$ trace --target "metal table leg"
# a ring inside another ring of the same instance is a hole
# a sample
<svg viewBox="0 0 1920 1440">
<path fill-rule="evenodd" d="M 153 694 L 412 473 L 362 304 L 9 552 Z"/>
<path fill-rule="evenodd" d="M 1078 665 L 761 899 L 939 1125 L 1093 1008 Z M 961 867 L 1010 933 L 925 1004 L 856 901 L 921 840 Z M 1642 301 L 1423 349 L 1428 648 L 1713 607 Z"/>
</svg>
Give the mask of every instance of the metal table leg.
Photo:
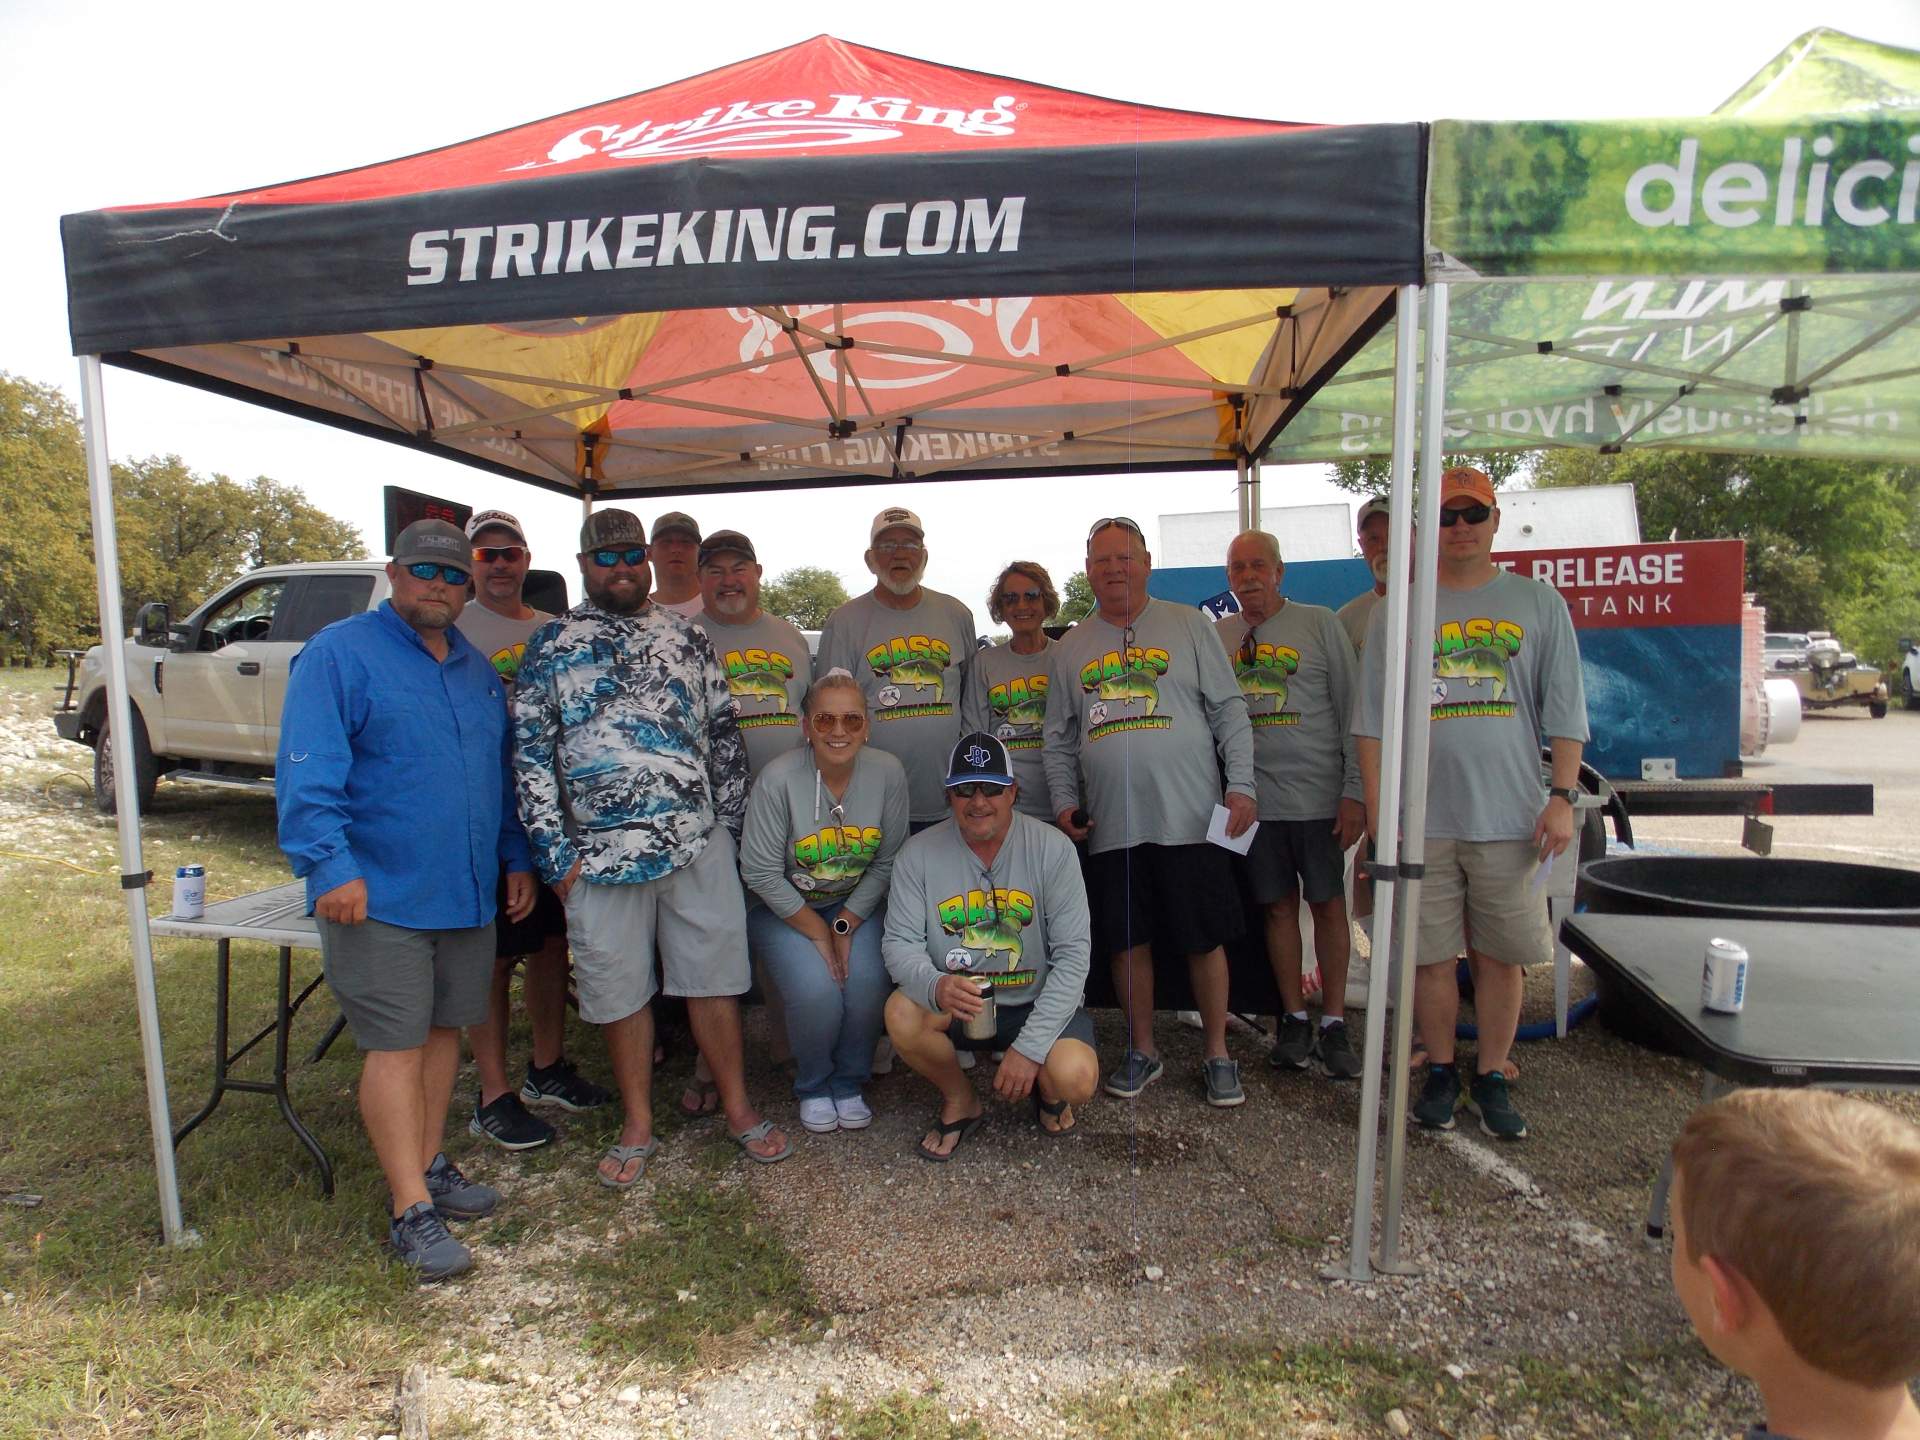
<svg viewBox="0 0 1920 1440">
<path fill-rule="evenodd" d="M 228 1087 L 227 1078 L 229 1059 L 227 1052 L 229 1009 L 230 940 L 221 937 L 216 943 L 216 962 L 212 1089 L 202 1108 L 173 1132 L 172 1141 L 176 1151 L 183 1139 L 202 1123 L 218 1106 Z"/>
<path fill-rule="evenodd" d="M 1653 1189 L 1646 1220 L 1646 1237 L 1651 1242 L 1660 1241 L 1665 1235 L 1668 1202 L 1673 1174 L 1673 1157 L 1669 1150 Z M 1709 1072 L 1704 1077 L 1700 1104 L 1709 1103 L 1734 1089 L 1732 1084 Z"/>
</svg>

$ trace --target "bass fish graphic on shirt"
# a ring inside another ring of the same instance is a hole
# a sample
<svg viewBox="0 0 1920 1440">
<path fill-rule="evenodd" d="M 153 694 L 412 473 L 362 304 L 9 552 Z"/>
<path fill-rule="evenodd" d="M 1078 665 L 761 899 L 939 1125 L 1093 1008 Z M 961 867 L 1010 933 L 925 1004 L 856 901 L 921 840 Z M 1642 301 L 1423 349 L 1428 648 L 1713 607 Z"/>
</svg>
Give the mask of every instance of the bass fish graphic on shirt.
<svg viewBox="0 0 1920 1440">
<path fill-rule="evenodd" d="M 1513 621 L 1478 617 L 1462 621 L 1449 621 L 1437 628 L 1434 643 L 1432 713 L 1434 720 L 1477 716 L 1503 718 L 1513 715 L 1515 704 L 1508 698 L 1510 666 L 1519 653 L 1524 640 L 1524 628 Z"/>
</svg>

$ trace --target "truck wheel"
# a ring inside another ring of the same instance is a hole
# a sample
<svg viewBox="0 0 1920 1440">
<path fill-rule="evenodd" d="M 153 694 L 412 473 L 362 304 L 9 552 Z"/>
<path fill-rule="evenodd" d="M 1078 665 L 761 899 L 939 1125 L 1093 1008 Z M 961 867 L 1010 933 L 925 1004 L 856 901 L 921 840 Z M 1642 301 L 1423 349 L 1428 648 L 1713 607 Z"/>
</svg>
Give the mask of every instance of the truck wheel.
<svg viewBox="0 0 1920 1440">
<path fill-rule="evenodd" d="M 114 766 L 120 762 L 119 748 L 112 733 L 110 719 L 103 716 L 95 743 L 94 786 L 96 807 L 101 813 L 109 815 L 116 813 Z M 144 722 L 136 708 L 132 713 L 130 754 L 135 782 L 137 806 L 143 812 L 150 808 L 155 792 L 159 773 Z"/>
<path fill-rule="evenodd" d="M 1881 701 L 1869 702 L 1868 710 L 1870 717 L 1876 719 L 1884 718 L 1888 712 L 1889 706 L 1887 702 Z"/>
<path fill-rule="evenodd" d="M 1920 709 L 1920 694 L 1916 694 L 1912 678 L 1907 671 L 1903 670 L 1900 679 L 1900 688 L 1904 706 L 1908 711 Z"/>
</svg>

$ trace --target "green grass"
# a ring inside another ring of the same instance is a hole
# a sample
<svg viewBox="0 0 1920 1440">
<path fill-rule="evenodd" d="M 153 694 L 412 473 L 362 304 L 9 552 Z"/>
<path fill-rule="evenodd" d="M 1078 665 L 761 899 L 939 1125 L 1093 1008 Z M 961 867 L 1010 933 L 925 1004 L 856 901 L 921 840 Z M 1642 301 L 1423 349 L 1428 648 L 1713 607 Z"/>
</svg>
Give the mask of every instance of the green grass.
<svg viewBox="0 0 1920 1440">
<path fill-rule="evenodd" d="M 732 1343 L 810 1329 L 818 1309 L 796 1259 L 756 1216 L 745 1188 L 720 1188 L 661 1187 L 654 1196 L 655 1226 L 611 1250 L 595 1250 L 575 1259 L 572 1271 L 581 1288 L 588 1349 L 621 1361 L 643 1359 L 655 1365 L 684 1366 Z"/>
<path fill-rule="evenodd" d="M 948 1405 L 934 1393 L 916 1395 L 900 1389 L 870 1404 L 856 1405 L 839 1394 L 823 1393 L 816 1398 L 813 1414 L 837 1440 L 987 1440 L 989 1433 L 975 1418 L 967 1417 L 955 1418 Z"/>
</svg>

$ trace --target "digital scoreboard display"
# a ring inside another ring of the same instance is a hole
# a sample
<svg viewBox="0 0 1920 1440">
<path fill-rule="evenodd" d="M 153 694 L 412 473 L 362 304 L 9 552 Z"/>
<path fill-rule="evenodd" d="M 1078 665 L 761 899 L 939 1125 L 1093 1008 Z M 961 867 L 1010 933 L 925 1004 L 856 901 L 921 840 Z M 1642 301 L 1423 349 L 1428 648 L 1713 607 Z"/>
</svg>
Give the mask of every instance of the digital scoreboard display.
<svg viewBox="0 0 1920 1440">
<path fill-rule="evenodd" d="M 391 556 L 397 535 L 408 525 L 420 519 L 437 519 L 450 523 L 463 530 L 474 512 L 471 506 L 388 484 L 384 488 L 385 532 L 385 553 Z"/>
</svg>

